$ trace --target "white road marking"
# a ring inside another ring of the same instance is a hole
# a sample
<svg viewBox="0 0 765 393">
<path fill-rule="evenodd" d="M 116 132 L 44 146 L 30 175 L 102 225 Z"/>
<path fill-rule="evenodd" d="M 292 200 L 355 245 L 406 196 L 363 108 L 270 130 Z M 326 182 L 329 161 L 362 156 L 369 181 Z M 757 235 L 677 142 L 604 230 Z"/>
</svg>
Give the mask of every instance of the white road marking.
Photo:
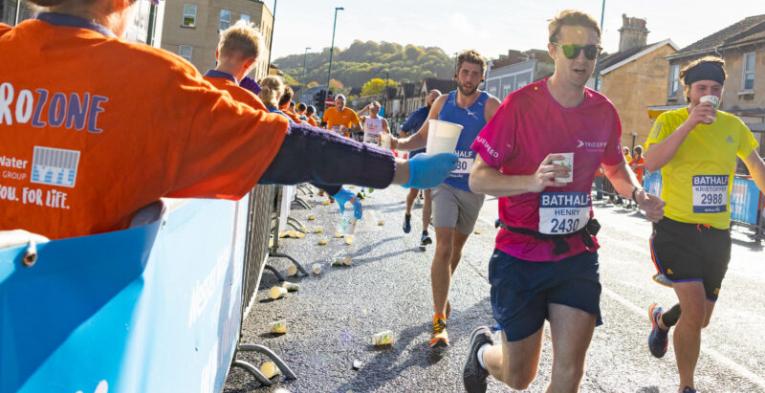
<svg viewBox="0 0 765 393">
<path fill-rule="evenodd" d="M 731 370 L 760 388 L 765 389 L 765 378 L 758 375 L 719 352 L 711 348 L 702 345 L 701 352 L 710 357 L 718 363 Z M 642 317 L 647 317 L 647 310 L 642 309 L 625 298 L 615 292 L 603 287 L 603 293 L 624 306 L 629 310 Z"/>
</svg>

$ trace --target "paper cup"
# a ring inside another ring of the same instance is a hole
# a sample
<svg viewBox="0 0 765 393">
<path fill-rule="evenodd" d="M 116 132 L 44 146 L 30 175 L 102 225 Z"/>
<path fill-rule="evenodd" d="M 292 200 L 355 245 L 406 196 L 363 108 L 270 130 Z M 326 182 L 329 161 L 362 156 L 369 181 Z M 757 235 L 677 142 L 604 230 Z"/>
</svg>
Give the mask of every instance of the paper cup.
<svg viewBox="0 0 765 393">
<path fill-rule="evenodd" d="M 569 169 L 569 173 L 568 177 L 556 177 L 555 181 L 563 183 L 571 183 L 573 180 L 574 156 L 574 153 L 555 153 L 555 155 L 563 156 L 563 159 L 555 160 L 552 161 L 553 164 L 567 167 Z"/>
<path fill-rule="evenodd" d="M 430 155 L 441 153 L 452 153 L 455 151 L 463 126 L 459 124 L 433 119 L 429 119 L 428 132 L 426 149 L 426 153 Z"/>
<path fill-rule="evenodd" d="M 720 100 L 718 96 L 712 95 L 708 95 L 700 97 L 699 102 L 702 103 L 709 103 L 716 108 L 718 108 Z"/>
</svg>

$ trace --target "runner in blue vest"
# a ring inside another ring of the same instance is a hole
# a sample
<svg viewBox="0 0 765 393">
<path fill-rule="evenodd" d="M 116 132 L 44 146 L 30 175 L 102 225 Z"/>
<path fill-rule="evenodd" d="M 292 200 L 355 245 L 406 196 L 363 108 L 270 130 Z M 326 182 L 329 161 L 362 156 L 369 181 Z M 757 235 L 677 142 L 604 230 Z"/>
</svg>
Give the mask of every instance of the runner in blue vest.
<svg viewBox="0 0 765 393">
<path fill-rule="evenodd" d="M 458 85 L 458 89 L 438 98 L 433 105 L 429 114 L 429 119 L 437 119 L 459 124 L 463 127 L 456 149 L 459 160 L 458 167 L 445 182 L 433 190 L 433 222 L 436 232 L 436 248 L 431 269 L 431 278 L 434 306 L 433 327 L 430 347 L 444 347 L 449 345 L 446 323 L 450 310 L 448 295 L 452 275 L 457 267 L 461 258 L 462 249 L 473 229 L 484 200 L 484 195 L 471 192 L 468 183 L 469 174 L 476 154 L 470 147 L 476 137 L 486 123 L 494 115 L 501 102 L 478 88 L 484 78 L 485 62 L 476 51 L 466 51 L 458 56 L 455 78 Z M 418 133 L 408 138 L 392 141 L 392 147 L 402 150 L 414 150 L 425 146 L 427 141 L 428 122 L 425 122 Z"/>
</svg>

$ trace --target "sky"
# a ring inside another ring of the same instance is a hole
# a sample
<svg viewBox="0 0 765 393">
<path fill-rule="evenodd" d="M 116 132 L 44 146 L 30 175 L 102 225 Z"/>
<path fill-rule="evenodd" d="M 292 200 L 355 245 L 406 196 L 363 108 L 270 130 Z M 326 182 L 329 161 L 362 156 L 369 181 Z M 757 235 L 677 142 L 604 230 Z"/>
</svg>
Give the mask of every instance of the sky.
<svg viewBox="0 0 765 393">
<path fill-rule="evenodd" d="M 377 0 L 263 0 L 272 9 L 277 1 L 273 45 L 273 59 L 290 54 L 302 54 L 308 46 L 315 52 L 331 45 L 333 16 L 335 7 L 345 7 L 338 13 L 335 47 L 346 48 L 355 40 L 371 40 L 440 47 L 449 55 L 467 49 L 475 49 L 488 58 L 494 58 L 511 50 L 546 49 L 548 20 L 562 9 L 575 8 L 589 13 L 600 20 L 602 0 Z M 734 23 L 748 16 L 765 14 L 765 0 L 696 0 L 606 0 L 602 46 L 609 54 L 617 51 L 623 14 L 647 19 L 648 43 L 669 38 L 681 48 Z"/>
</svg>

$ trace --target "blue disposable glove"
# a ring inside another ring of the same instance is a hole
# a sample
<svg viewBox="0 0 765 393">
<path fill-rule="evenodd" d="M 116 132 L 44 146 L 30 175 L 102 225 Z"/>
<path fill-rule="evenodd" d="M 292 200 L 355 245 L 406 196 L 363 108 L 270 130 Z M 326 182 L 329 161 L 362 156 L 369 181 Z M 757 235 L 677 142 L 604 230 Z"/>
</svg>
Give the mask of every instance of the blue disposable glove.
<svg viewBox="0 0 765 393">
<path fill-rule="evenodd" d="M 336 199 L 340 213 L 343 214 L 345 211 L 345 206 L 346 202 L 352 203 L 354 210 L 354 215 L 357 220 L 361 220 L 363 215 L 362 207 L 361 203 L 354 193 L 344 188 L 342 188 L 332 197 Z"/>
<path fill-rule="evenodd" d="M 434 188 L 443 182 L 456 167 L 458 159 L 455 153 L 440 153 L 435 155 L 421 154 L 417 155 L 409 160 L 409 180 L 403 187 L 419 189 L 423 189 Z"/>
</svg>

